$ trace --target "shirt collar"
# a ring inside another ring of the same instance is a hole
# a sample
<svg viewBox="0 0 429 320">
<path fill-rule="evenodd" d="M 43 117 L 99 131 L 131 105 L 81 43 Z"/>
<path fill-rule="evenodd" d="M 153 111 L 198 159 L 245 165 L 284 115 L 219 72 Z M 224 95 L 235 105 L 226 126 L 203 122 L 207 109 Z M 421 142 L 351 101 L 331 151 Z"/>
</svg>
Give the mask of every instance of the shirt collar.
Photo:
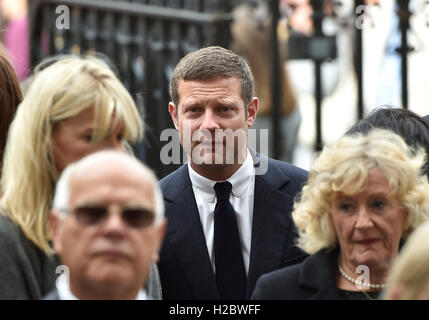
<svg viewBox="0 0 429 320">
<path fill-rule="evenodd" d="M 254 175 L 255 168 L 254 170 L 253 159 L 248 149 L 247 154 L 245 162 L 240 167 L 231 177 L 226 180 L 230 182 L 232 186 L 232 194 L 238 198 L 242 196 L 251 182 Z M 190 179 L 193 186 L 198 193 L 207 201 L 211 203 L 215 202 L 216 197 L 214 189 L 213 190 L 215 184 L 221 181 L 215 181 L 204 177 L 197 173 L 191 166 L 188 161 L 188 167 Z"/>
<path fill-rule="evenodd" d="M 66 273 L 62 273 L 57 280 L 56 285 L 57 290 L 58 294 L 60 300 L 79 300 L 71 291 L 69 285 L 68 280 L 65 274 Z M 143 289 L 141 289 L 138 293 L 135 299 L 136 300 L 148 300 L 147 292 Z"/>
</svg>

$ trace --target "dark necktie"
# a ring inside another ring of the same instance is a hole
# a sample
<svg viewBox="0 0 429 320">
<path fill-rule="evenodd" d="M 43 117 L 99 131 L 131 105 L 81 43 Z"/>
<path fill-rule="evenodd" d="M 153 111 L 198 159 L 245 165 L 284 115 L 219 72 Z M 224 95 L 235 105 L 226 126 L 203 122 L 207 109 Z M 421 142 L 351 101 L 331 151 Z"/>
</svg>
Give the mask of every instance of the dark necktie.
<svg viewBox="0 0 429 320">
<path fill-rule="evenodd" d="M 216 183 L 214 189 L 216 193 L 217 201 L 214 213 L 214 240 L 215 268 L 216 280 L 221 299 L 232 300 L 232 299 L 241 300 L 245 299 L 247 283 L 240 240 L 235 212 L 229 200 L 229 196 L 232 189 L 232 184 L 227 181 L 220 183 Z"/>
</svg>

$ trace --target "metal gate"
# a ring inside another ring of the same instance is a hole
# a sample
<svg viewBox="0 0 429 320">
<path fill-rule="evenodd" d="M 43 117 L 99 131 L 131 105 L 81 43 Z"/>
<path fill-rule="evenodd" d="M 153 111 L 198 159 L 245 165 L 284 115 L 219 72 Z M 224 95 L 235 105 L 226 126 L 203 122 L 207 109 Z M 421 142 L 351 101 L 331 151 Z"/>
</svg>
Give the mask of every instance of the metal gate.
<svg viewBox="0 0 429 320">
<path fill-rule="evenodd" d="M 231 9 L 236 1 L 220 0 L 119 0 L 114 1 L 100 0 L 32 0 L 30 4 L 30 21 L 31 61 L 32 67 L 46 56 L 68 53 L 83 53 L 100 52 L 108 56 L 116 68 L 121 80 L 133 96 L 140 110 L 144 110 L 143 117 L 146 129 L 144 142 L 134 147 L 138 158 L 149 165 L 160 178 L 177 168 L 175 164 L 165 165 L 160 163 L 160 151 L 162 146 L 159 138 L 161 130 L 173 127 L 168 110 L 169 95 L 168 84 L 174 68 L 180 58 L 190 52 L 208 45 L 229 46 L 230 36 Z M 60 20 L 64 14 L 69 14 L 69 25 Z"/>
</svg>

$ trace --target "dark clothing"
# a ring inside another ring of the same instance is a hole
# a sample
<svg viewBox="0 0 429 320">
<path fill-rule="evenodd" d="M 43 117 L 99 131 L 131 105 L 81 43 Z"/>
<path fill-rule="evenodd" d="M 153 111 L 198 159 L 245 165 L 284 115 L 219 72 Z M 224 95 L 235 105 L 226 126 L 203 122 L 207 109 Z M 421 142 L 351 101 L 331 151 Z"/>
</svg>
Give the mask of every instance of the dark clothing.
<svg viewBox="0 0 429 320">
<path fill-rule="evenodd" d="M 159 268 L 164 299 L 184 299 L 188 300 L 205 299 L 220 299 L 211 262 L 209 256 L 188 170 L 188 165 L 186 164 L 160 181 L 164 197 L 168 225 L 166 234 L 160 254 Z M 264 158 L 269 165 L 266 174 L 259 174 L 261 166 L 255 154 L 251 152 L 254 159 L 256 175 L 255 179 L 254 202 L 249 270 L 247 278 L 246 299 L 250 297 L 256 282 L 260 275 L 285 266 L 301 262 L 307 256 L 293 244 L 296 236 L 292 219 L 290 214 L 295 196 L 307 180 L 307 172 L 289 164 L 271 159 Z"/>
<path fill-rule="evenodd" d="M 25 237 L 23 233 L 12 220 L 0 213 L 0 299 L 40 299 L 54 288 L 54 284 L 58 274 L 55 273 L 56 268 L 59 264 L 58 258 L 52 255 L 47 255 L 40 249 Z"/>
<path fill-rule="evenodd" d="M 0 300 L 17 300 L 40 299 L 45 296 L 55 288 L 55 282 L 60 273 L 56 273 L 56 269 L 61 263 L 56 255 L 48 255 L 26 238 L 21 230 L 11 219 L 0 213 Z M 156 299 L 161 299 L 160 283 L 158 271 L 156 265 L 153 264 L 146 287 L 147 293 Z"/>
<path fill-rule="evenodd" d="M 338 289 L 336 282 L 336 271 L 338 268 L 338 249 L 329 251 L 324 249 L 319 251 L 305 259 L 302 263 L 275 271 L 265 275 L 261 276 L 256 285 L 252 298 L 254 300 L 286 300 L 290 299 L 303 300 L 342 299 L 348 300 L 351 299 L 368 299 L 362 292 L 351 292 Z M 372 297 L 376 297 L 377 293 L 369 293 Z"/>
</svg>

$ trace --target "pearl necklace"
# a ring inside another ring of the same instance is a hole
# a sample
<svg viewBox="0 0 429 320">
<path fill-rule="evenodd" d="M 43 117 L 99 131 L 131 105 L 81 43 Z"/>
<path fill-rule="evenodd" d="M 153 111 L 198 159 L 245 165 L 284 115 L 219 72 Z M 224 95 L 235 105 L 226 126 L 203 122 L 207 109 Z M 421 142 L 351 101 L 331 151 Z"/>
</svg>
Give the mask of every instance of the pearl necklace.
<svg viewBox="0 0 429 320">
<path fill-rule="evenodd" d="M 356 285 L 357 286 L 365 287 L 373 289 L 377 289 L 386 288 L 387 286 L 387 284 L 375 284 L 360 282 L 350 276 L 342 269 L 340 259 L 339 259 L 338 263 L 339 271 L 342 277 L 343 277 L 348 281 Z"/>
</svg>

